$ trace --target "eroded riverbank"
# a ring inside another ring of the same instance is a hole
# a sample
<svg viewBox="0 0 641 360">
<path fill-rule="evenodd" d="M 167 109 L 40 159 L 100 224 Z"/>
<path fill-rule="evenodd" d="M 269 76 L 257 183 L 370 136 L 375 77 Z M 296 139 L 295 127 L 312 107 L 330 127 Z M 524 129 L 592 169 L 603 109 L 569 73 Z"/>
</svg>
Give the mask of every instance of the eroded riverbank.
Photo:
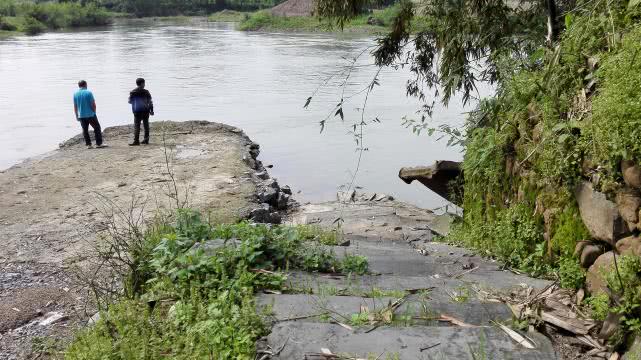
<svg viewBox="0 0 641 360">
<path fill-rule="evenodd" d="M 201 210 L 217 221 L 234 221 L 248 216 L 259 204 L 258 194 L 264 181 L 255 175 L 265 170 L 257 159 L 258 147 L 239 129 L 222 123 L 192 122 L 158 122 L 152 124 L 151 145 L 132 148 L 128 146 L 132 131 L 130 126 L 108 128 L 104 132 L 107 148 L 86 150 L 79 135 L 61 144 L 60 149 L 26 161 L 0 173 L 0 236 L 3 240 L 0 261 L 0 359 L 29 358 L 33 339 L 55 338 L 69 334 L 76 325 L 86 319 L 85 307 L 90 300 L 85 290 L 74 283 L 70 271 L 88 257 L 98 242 L 101 231 L 105 229 L 111 212 L 130 212 L 139 220 L 151 220 L 158 211 L 174 209 L 178 206 Z M 54 313 L 63 314 L 63 318 L 54 324 L 42 326 L 38 323 Z"/>
</svg>

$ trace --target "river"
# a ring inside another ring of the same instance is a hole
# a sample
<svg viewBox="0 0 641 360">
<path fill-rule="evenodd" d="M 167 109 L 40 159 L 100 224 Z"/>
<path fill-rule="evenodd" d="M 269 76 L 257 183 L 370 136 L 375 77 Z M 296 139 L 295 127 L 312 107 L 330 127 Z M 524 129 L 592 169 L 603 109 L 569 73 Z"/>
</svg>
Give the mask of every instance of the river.
<svg viewBox="0 0 641 360">
<path fill-rule="evenodd" d="M 79 31 L 48 33 L 33 37 L 17 37 L 0 41 L 0 169 L 5 169 L 27 158 L 55 149 L 60 142 L 78 133 L 80 129 L 73 116 L 71 99 L 78 80 L 86 79 L 96 98 L 99 118 L 103 127 L 130 123 L 133 119 L 126 99 L 138 76 L 144 77 L 154 98 L 156 116 L 151 120 L 205 120 L 221 122 L 240 127 L 261 147 L 261 158 L 281 184 L 290 184 L 301 201 L 334 200 L 338 186 L 349 182 L 357 161 L 356 144 L 349 132 L 353 123 L 360 121 L 363 96 L 354 96 L 344 107 L 345 120 L 331 116 L 321 134 L 319 124 L 330 112 L 341 96 L 340 84 L 344 78 L 334 77 L 316 93 L 308 108 L 303 108 L 306 99 L 333 74 L 346 65 L 348 61 L 374 44 L 374 38 L 361 35 L 337 34 L 247 33 L 234 30 L 233 24 L 198 21 L 134 21 L 128 20 L 104 28 Z M 460 160 L 462 155 L 460 151 L 425 135 L 417 136 L 401 125 L 402 116 L 413 116 L 420 103 L 405 96 L 404 85 L 410 73 L 406 70 L 384 69 L 366 107 L 365 119 L 379 118 L 382 122 L 365 127 L 364 141 L 367 148 L 355 182 L 363 191 L 385 193 L 422 207 L 435 208 L 445 205 L 446 201 L 419 184 L 406 185 L 396 176 L 400 167 L 430 164 L 439 159 Z M 366 51 L 353 70 L 345 90 L 346 97 L 367 85 L 377 71 Z M 438 107 L 434 118 L 440 122 L 460 123 L 464 116 L 460 104 L 454 100 L 449 108 Z"/>
</svg>

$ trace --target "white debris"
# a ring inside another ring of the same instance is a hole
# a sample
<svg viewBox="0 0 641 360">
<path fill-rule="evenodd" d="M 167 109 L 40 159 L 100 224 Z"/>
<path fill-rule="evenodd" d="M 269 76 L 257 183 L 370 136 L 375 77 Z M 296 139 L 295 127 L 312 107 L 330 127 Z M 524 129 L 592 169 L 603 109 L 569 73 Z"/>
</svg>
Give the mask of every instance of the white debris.
<svg viewBox="0 0 641 360">
<path fill-rule="evenodd" d="M 48 326 L 53 324 L 59 321 L 67 319 L 67 315 L 66 317 L 62 312 L 50 312 L 45 315 L 45 316 L 44 320 L 40 321 L 39 324 L 41 326 Z"/>
</svg>

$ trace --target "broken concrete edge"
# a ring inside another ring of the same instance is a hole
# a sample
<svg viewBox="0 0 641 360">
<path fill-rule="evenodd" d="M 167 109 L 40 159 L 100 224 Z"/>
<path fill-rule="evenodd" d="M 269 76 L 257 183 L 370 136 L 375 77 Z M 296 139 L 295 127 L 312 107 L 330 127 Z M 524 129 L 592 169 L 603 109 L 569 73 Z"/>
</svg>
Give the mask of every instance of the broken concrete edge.
<svg viewBox="0 0 641 360">
<path fill-rule="evenodd" d="M 344 235 L 357 236 L 358 231 L 355 233 L 347 230 L 355 224 L 344 217 L 347 213 L 355 211 L 364 211 L 359 215 L 362 221 L 370 222 L 375 218 L 387 215 L 375 213 L 381 212 L 385 213 L 390 211 L 403 218 L 410 219 L 416 223 L 408 227 L 415 235 L 422 231 L 427 231 L 436 236 L 444 237 L 448 235 L 452 224 L 460 218 L 458 214 L 446 211 L 440 212 L 419 207 L 396 199 L 392 196 L 382 193 L 357 193 L 354 189 L 348 192 L 339 191 L 336 200 L 319 203 L 308 203 L 300 205 L 286 216 L 283 220 L 286 224 L 301 225 L 315 225 L 333 227 L 339 227 L 345 231 Z M 391 234 L 395 233 L 402 237 L 408 235 L 400 231 L 406 228 L 385 222 L 379 226 L 385 228 L 385 232 Z M 414 247 L 413 241 L 418 240 L 415 236 L 410 235 L 406 241 Z M 430 242 L 433 236 L 429 236 Z"/>
<path fill-rule="evenodd" d="M 451 202 L 455 202 L 450 189 L 452 181 L 462 178 L 463 174 L 461 166 L 461 162 L 449 161 L 436 161 L 432 166 L 407 167 L 401 168 L 399 172 L 399 178 L 408 184 L 412 183 L 415 179 L 440 196 Z M 457 191 L 462 193 L 462 188 Z"/>
</svg>

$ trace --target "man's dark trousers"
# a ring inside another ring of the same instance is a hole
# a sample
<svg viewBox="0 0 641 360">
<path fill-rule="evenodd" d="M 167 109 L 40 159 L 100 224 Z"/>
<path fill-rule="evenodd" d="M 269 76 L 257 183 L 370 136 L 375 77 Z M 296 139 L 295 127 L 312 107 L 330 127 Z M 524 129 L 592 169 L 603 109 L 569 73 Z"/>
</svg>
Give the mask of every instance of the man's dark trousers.
<svg viewBox="0 0 641 360">
<path fill-rule="evenodd" d="M 150 112 L 134 112 L 134 143 L 138 143 L 139 141 L 141 121 L 142 121 L 144 128 L 144 138 L 143 143 L 149 143 L 149 122 Z"/>
<path fill-rule="evenodd" d="M 96 145 L 101 147 L 102 143 L 102 138 L 101 127 L 96 116 L 86 118 L 79 118 L 83 132 L 84 139 L 87 146 L 92 145 L 91 140 L 88 129 L 90 124 L 93 129 L 95 137 Z"/>
</svg>

